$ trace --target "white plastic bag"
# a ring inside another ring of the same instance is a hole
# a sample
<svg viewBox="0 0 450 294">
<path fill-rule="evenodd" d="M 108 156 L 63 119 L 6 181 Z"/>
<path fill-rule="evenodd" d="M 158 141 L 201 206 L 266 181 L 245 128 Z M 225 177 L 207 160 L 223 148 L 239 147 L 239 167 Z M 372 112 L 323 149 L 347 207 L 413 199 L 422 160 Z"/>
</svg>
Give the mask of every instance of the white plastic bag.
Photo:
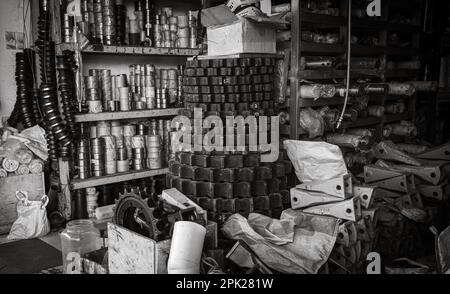
<svg viewBox="0 0 450 294">
<path fill-rule="evenodd" d="M 45 194 L 40 201 L 32 201 L 28 200 L 28 193 L 25 191 L 16 191 L 16 197 L 19 201 L 17 205 L 17 213 L 18 217 L 12 226 L 7 239 L 12 240 L 29 239 L 41 237 L 47 235 L 50 231 L 49 223 L 47 218 L 46 207 L 49 201 L 48 197 Z"/>
<path fill-rule="evenodd" d="M 284 143 L 288 156 L 294 167 L 296 175 L 301 182 L 324 181 L 348 174 L 344 158 L 341 151 L 338 146 L 322 142 L 299 141 L 291 140 L 286 140 Z"/>
</svg>

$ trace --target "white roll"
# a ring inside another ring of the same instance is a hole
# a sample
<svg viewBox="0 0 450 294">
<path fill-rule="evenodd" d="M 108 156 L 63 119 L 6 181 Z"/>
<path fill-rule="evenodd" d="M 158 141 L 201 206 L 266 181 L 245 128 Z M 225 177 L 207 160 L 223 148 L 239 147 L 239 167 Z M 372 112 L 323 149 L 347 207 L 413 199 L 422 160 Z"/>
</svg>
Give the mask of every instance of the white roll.
<svg viewBox="0 0 450 294">
<path fill-rule="evenodd" d="M 200 274 L 200 264 L 204 241 L 206 233 L 206 228 L 194 222 L 180 221 L 175 222 L 168 262 L 168 274 Z"/>
</svg>

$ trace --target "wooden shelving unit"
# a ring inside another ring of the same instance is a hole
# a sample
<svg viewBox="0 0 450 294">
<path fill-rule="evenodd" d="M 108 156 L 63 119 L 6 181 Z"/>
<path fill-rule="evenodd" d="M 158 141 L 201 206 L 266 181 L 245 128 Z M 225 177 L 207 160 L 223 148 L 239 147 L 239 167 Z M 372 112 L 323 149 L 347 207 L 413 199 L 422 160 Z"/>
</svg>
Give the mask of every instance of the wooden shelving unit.
<svg viewBox="0 0 450 294">
<path fill-rule="evenodd" d="M 345 98 L 338 97 L 314 100 L 302 98 L 299 94 L 301 83 L 305 81 L 316 83 L 331 83 L 335 81 L 344 84 L 346 76 L 346 70 L 339 70 L 326 68 L 320 69 L 306 69 L 303 63 L 304 57 L 324 56 L 346 60 L 347 28 L 347 19 L 348 1 L 344 0 L 339 1 L 340 16 L 321 15 L 309 12 L 302 9 L 301 1 L 291 0 L 291 40 L 278 43 L 279 50 L 289 48 L 291 53 L 290 74 L 290 96 L 285 104 L 285 109 L 289 112 L 290 124 L 281 126 L 281 134 L 288 136 L 292 139 L 303 138 L 307 133 L 299 127 L 299 114 L 301 108 L 310 107 L 316 109 L 325 106 L 341 110 Z M 398 1 L 383 1 L 382 17 L 352 19 L 352 34 L 359 33 L 363 35 L 372 34 L 378 38 L 378 44 L 374 46 L 359 44 L 352 44 L 352 57 L 370 57 L 379 59 L 379 64 L 378 68 L 361 70 L 351 69 L 351 84 L 362 78 L 372 78 L 374 82 L 407 81 L 417 80 L 420 73 L 420 69 L 387 69 L 387 61 L 396 60 L 400 57 L 404 59 L 413 59 L 419 56 L 420 25 L 419 24 L 421 11 L 416 9 L 421 1 L 417 0 L 413 4 L 407 1 L 402 1 L 403 4 L 393 3 Z M 387 114 L 383 117 L 362 117 L 354 122 L 343 122 L 342 130 L 353 128 L 369 128 L 377 130 L 377 137 L 381 138 L 384 125 L 405 120 L 414 120 L 416 95 L 410 97 L 402 96 L 375 95 L 369 97 L 369 105 L 377 105 L 384 106 L 388 103 L 400 100 L 405 101 L 407 109 L 405 113 L 391 115 Z M 332 29 L 339 32 L 340 42 L 336 44 L 328 44 L 316 43 L 302 40 L 303 31 L 312 29 L 316 23 L 316 29 Z M 413 14 L 413 23 L 399 23 L 390 13 L 392 6 L 408 8 Z M 392 43 L 389 37 L 391 33 L 405 35 L 411 38 L 410 46 L 399 47 Z"/>
<path fill-rule="evenodd" d="M 81 53 L 86 54 L 93 54 L 116 55 L 132 55 L 155 56 L 194 56 L 199 55 L 201 51 L 200 49 L 182 48 L 169 48 L 149 47 L 121 46 L 92 45 L 88 45 L 87 47 L 81 50 Z M 67 50 L 74 51 L 76 45 L 72 43 L 62 43 L 57 46 L 57 51 L 60 52 Z"/>
</svg>

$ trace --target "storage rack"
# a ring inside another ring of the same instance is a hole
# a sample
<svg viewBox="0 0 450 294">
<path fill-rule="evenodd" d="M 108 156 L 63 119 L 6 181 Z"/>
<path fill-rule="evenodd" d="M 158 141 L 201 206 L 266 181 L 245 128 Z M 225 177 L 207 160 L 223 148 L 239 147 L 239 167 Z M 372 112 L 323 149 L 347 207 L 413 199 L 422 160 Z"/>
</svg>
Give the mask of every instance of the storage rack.
<svg viewBox="0 0 450 294">
<path fill-rule="evenodd" d="M 97 177 L 91 177 L 83 180 L 71 178 L 70 167 L 69 161 L 60 158 L 59 163 L 59 177 L 63 195 L 60 201 L 60 208 L 67 220 L 71 218 L 71 191 L 128 181 L 164 175 L 169 171 L 167 167 L 155 170 L 148 170 L 132 171 Z M 80 51 L 82 56 L 97 55 L 105 56 L 112 55 L 124 58 L 131 55 L 136 56 L 143 56 L 148 58 L 171 57 L 176 57 L 185 58 L 199 55 L 202 49 L 180 48 L 137 47 L 135 46 L 111 46 L 90 44 Z M 170 108 L 166 109 L 151 109 L 131 111 L 92 113 L 75 114 L 75 123 L 84 123 L 102 121 L 123 120 L 130 121 L 154 118 L 168 118 L 176 116 L 180 109 L 178 108 Z M 64 50 L 75 51 L 77 46 L 73 43 L 61 43 L 57 45 L 57 54 L 61 54 Z M 199 0 L 191 0 L 188 4 L 195 4 L 200 7 L 208 7 L 211 1 Z M 55 23 L 60 23 L 59 18 L 59 8 L 53 13 L 56 18 Z M 80 66 L 84 63 L 83 58 L 80 58 Z M 57 40 L 58 32 L 54 32 Z"/>
<path fill-rule="evenodd" d="M 345 80 L 346 70 L 324 69 L 306 70 L 301 57 L 308 56 L 326 56 L 341 57 L 345 60 L 347 38 L 346 34 L 347 26 L 347 0 L 341 0 L 339 4 L 340 15 L 336 16 L 317 14 L 308 12 L 301 8 L 300 1 L 291 0 L 291 40 L 278 43 L 278 50 L 290 48 L 291 59 L 290 66 L 290 96 L 286 101 L 285 108 L 289 109 L 290 125 L 281 125 L 280 134 L 295 139 L 303 138 L 306 133 L 299 125 L 299 114 L 301 108 L 310 107 L 318 107 L 327 105 L 342 108 L 344 99 L 339 97 L 314 100 L 301 98 L 299 94 L 302 79 L 319 83 L 332 79 Z M 352 70 L 351 75 L 352 82 L 359 78 L 366 77 L 376 77 L 379 82 L 400 81 L 409 81 L 416 80 L 419 76 L 420 70 L 400 69 L 387 69 L 387 61 L 398 56 L 406 56 L 411 59 L 419 57 L 420 19 L 420 10 L 416 8 L 421 4 L 420 0 L 413 1 L 382 1 L 382 17 L 360 19 L 352 18 L 352 32 L 377 33 L 379 40 L 379 46 L 352 45 L 352 57 L 378 57 L 381 62 L 379 68 L 366 70 Z M 347 122 L 343 123 L 342 129 L 367 127 L 376 128 L 377 137 L 381 137 L 384 125 L 405 120 L 413 120 L 415 116 L 415 110 L 416 96 L 408 97 L 380 95 L 371 95 L 369 103 L 385 106 L 386 102 L 393 100 L 408 99 L 407 112 L 397 115 L 386 115 L 379 118 L 375 117 L 361 118 L 354 122 Z M 303 41 L 301 36 L 305 28 L 333 28 L 339 31 L 341 42 L 337 44 L 326 44 Z M 390 11 L 400 7 L 413 14 L 414 23 L 408 24 L 401 24 L 394 22 L 391 18 Z M 392 45 L 387 41 L 390 32 L 396 32 L 403 35 L 411 36 L 411 46 L 405 47 L 397 47 Z"/>
</svg>

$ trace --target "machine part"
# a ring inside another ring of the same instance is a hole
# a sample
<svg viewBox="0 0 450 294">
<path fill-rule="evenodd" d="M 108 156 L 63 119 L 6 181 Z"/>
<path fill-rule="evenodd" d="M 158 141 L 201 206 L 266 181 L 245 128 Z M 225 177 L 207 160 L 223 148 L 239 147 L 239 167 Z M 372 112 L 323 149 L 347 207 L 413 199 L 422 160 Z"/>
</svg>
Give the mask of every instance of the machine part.
<svg viewBox="0 0 450 294">
<path fill-rule="evenodd" d="M 366 209 L 369 209 L 372 204 L 374 193 L 375 188 L 373 187 L 359 186 L 353 186 L 353 196 L 359 198 L 361 202 L 361 206 Z"/>
<path fill-rule="evenodd" d="M 444 175 L 444 173 L 441 166 L 419 166 L 421 167 L 416 166 L 404 165 L 394 164 L 386 162 L 380 162 L 380 166 L 382 164 L 390 169 L 405 173 L 410 173 L 423 180 L 434 185 L 436 185 L 440 183 Z"/>
<path fill-rule="evenodd" d="M 2 166 L 4 170 L 11 173 L 16 171 L 19 167 L 20 163 L 17 161 L 12 159 L 6 158 L 4 158 L 2 162 Z"/>
<path fill-rule="evenodd" d="M 293 209 L 297 209 L 309 207 L 316 205 L 327 203 L 334 203 L 343 200 L 339 197 L 332 196 L 324 193 L 304 190 L 298 188 L 294 188 L 290 190 L 291 194 L 291 205 Z"/>
<path fill-rule="evenodd" d="M 438 89 L 438 82 L 434 81 L 412 81 L 408 83 L 412 84 L 416 91 L 417 92 L 436 92 Z"/>
<path fill-rule="evenodd" d="M 345 220 L 356 221 L 357 210 L 358 210 L 356 200 L 352 199 L 347 200 L 335 203 L 325 204 L 315 206 L 303 209 L 304 212 L 313 214 L 333 216 L 333 217 L 340 218 Z"/>
<path fill-rule="evenodd" d="M 416 157 L 421 159 L 440 160 L 450 161 L 450 142 L 449 144 L 445 144 L 434 148 L 432 148 L 424 152 L 418 154 Z"/>
<path fill-rule="evenodd" d="M 330 133 L 326 135 L 326 140 L 328 143 L 336 145 L 342 147 L 346 147 L 358 150 L 369 145 L 369 139 L 366 137 L 356 135 L 346 134 L 345 134 Z"/>
<path fill-rule="evenodd" d="M 153 215 L 153 211 L 144 200 L 135 196 L 131 195 L 120 198 L 116 205 L 114 215 L 114 223 L 128 229 L 147 237 L 152 239 L 156 239 L 156 233 L 157 233 L 155 225 L 156 221 L 155 217 Z"/>
<path fill-rule="evenodd" d="M 373 185 L 372 184 L 372 183 L 378 181 L 392 178 L 401 176 L 404 174 L 403 172 L 390 170 L 376 165 L 366 165 L 364 168 L 364 179 L 365 183 Z"/>
<path fill-rule="evenodd" d="M 388 83 L 388 93 L 389 95 L 398 96 L 411 96 L 415 94 L 416 90 L 414 86 L 410 83 Z"/>
<path fill-rule="evenodd" d="M 404 144 L 400 143 L 395 146 L 400 150 L 406 153 L 414 155 L 416 155 L 424 152 L 429 149 L 428 148 L 427 146 L 422 145 Z"/>
<path fill-rule="evenodd" d="M 372 238 L 370 237 L 368 228 L 367 228 L 365 220 L 362 218 L 356 222 L 355 221 L 355 225 L 357 233 L 357 240 L 360 241 L 366 242 L 370 242 Z M 359 252 L 361 249 L 362 248 L 359 248 Z"/>
<path fill-rule="evenodd" d="M 340 224 L 339 227 L 336 242 L 337 244 L 341 244 L 345 246 L 346 247 L 350 246 L 349 232 L 348 231 L 346 223 L 342 223 L 344 224 Z"/>
<path fill-rule="evenodd" d="M 363 209 L 361 212 L 363 220 L 364 219 L 368 219 L 371 223 L 373 228 L 376 228 L 377 226 L 378 219 L 377 218 L 377 208 L 372 208 L 370 209 Z"/>
<path fill-rule="evenodd" d="M 379 159 L 389 160 L 399 162 L 410 165 L 417 166 L 421 166 L 421 163 L 419 162 L 415 159 L 401 151 L 391 142 L 387 141 L 383 141 L 374 146 L 373 149 L 375 157 Z"/>
<path fill-rule="evenodd" d="M 342 199 L 347 199 L 351 197 L 353 193 L 352 186 L 352 180 L 351 175 L 347 175 L 332 179 L 325 181 L 321 181 L 309 182 L 298 185 L 296 188 L 309 191 L 321 192 L 333 196 L 338 197 Z"/>
<path fill-rule="evenodd" d="M 334 85 L 318 84 L 313 84 L 309 85 L 302 85 L 300 88 L 300 97 L 303 99 L 312 99 L 316 100 L 320 98 L 331 98 L 335 96 L 336 94 L 336 89 Z"/>
<path fill-rule="evenodd" d="M 450 185 L 447 180 L 445 182 L 438 185 L 434 185 L 418 184 L 417 188 L 421 195 L 427 198 L 434 199 L 439 201 L 443 201 L 448 199 L 450 192 Z"/>
</svg>

